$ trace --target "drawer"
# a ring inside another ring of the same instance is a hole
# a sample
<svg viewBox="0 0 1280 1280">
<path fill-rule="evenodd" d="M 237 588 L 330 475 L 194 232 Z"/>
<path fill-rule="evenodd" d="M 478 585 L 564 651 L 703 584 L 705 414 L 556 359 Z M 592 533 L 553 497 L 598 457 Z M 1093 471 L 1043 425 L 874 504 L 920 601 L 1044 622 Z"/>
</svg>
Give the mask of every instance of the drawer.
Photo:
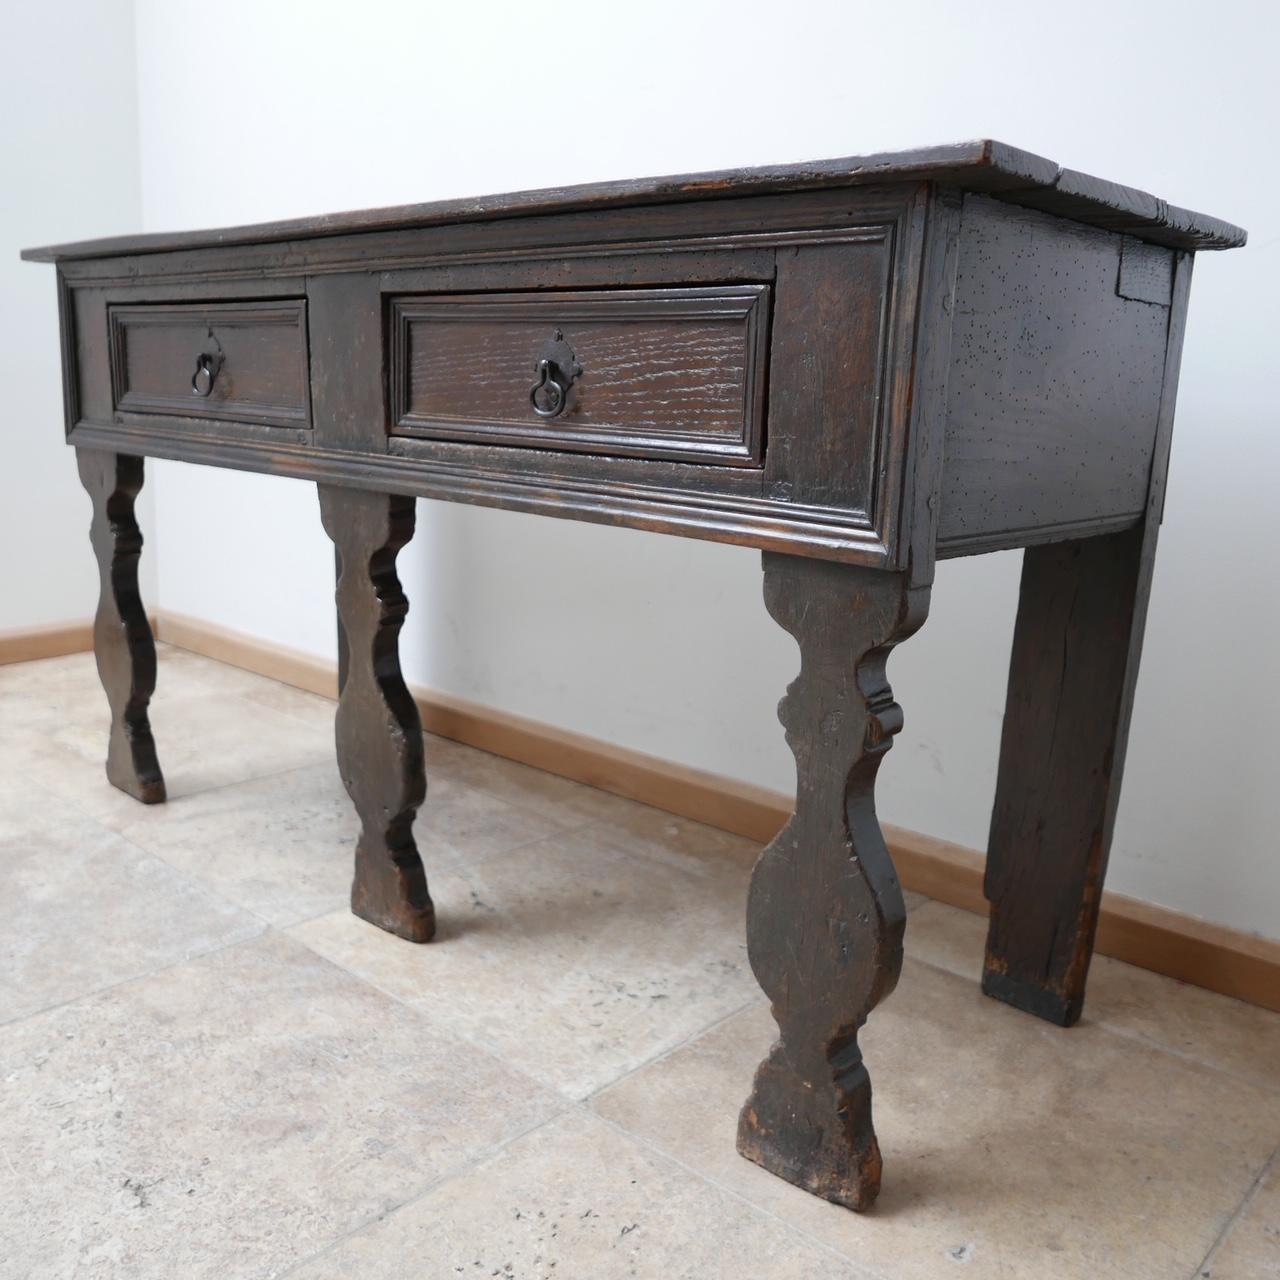
<svg viewBox="0 0 1280 1280">
<path fill-rule="evenodd" d="M 755 468 L 762 462 L 770 289 L 765 283 L 716 287 L 490 294 L 398 296 L 391 298 L 389 375 L 392 435 Z"/>
<path fill-rule="evenodd" d="M 109 306 L 108 315 L 112 397 L 118 413 L 224 420 L 297 428 L 311 426 L 306 304 L 304 299 L 178 304 L 163 303 Z"/>
</svg>

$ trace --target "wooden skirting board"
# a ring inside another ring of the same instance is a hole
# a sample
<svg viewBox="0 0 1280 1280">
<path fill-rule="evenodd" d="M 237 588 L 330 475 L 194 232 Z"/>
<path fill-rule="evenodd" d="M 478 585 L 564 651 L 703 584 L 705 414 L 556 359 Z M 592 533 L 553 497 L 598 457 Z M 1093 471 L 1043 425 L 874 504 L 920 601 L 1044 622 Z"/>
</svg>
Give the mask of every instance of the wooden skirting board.
<svg viewBox="0 0 1280 1280">
<path fill-rule="evenodd" d="M 781 793 L 661 759 L 434 690 L 413 687 L 425 728 L 430 732 L 762 842 L 769 841 L 790 815 L 791 799 Z M 1104 896 L 1096 948 L 1098 952 L 1195 985 L 1280 1011 L 1280 943 L 1139 900 L 1108 892 Z M 158 640 L 324 696 L 336 696 L 335 664 L 207 622 L 162 610 L 154 621 Z M 988 909 L 982 891 L 984 855 L 966 847 L 886 824 L 884 832 L 904 887 L 945 903 L 983 914 Z M 84 623 L 20 632 L 0 632 L 0 664 L 91 649 L 92 624 Z"/>
<path fill-rule="evenodd" d="M 0 631 L 0 665 L 53 657 L 90 650 L 93 646 L 93 625 L 91 621 L 81 621 L 30 628 Z"/>
</svg>

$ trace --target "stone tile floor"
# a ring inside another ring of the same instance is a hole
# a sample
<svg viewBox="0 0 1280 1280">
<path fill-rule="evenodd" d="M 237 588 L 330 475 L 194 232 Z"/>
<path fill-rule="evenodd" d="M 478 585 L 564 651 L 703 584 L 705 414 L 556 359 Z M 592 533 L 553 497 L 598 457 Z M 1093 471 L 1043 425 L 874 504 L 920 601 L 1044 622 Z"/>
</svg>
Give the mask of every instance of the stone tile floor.
<svg viewBox="0 0 1280 1280">
<path fill-rule="evenodd" d="M 356 921 L 346 909 L 354 820 L 331 761 L 332 703 L 165 647 L 153 720 L 173 800 L 150 810 L 109 789 L 101 771 L 106 709 L 89 655 L 0 668 L 0 1278 L 11 1280 L 82 1277 L 607 1280 L 612 1277 L 799 1280 L 1261 1278 L 1280 1274 L 1280 1017 L 1104 959 L 1096 963 L 1086 1021 L 1067 1033 L 980 997 L 981 920 L 915 897 L 902 982 L 864 1032 L 887 1171 L 878 1209 L 859 1217 L 803 1194 L 735 1156 L 734 1119 L 773 1026 L 746 964 L 742 920 L 752 843 L 442 740 L 429 741 L 430 796 L 418 829 L 443 927 L 437 944 L 415 948 Z"/>
</svg>

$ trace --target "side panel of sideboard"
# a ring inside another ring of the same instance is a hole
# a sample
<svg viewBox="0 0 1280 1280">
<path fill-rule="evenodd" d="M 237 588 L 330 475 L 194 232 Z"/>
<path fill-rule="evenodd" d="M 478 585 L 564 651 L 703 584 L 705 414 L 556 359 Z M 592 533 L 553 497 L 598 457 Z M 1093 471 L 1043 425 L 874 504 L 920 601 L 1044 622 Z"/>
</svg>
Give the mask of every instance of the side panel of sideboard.
<svg viewBox="0 0 1280 1280">
<path fill-rule="evenodd" d="M 952 340 L 938 537 L 940 555 L 956 555 L 1113 531 L 1136 523 L 1145 511 L 1162 391 L 1175 251 L 971 194 L 965 197 Z"/>
</svg>

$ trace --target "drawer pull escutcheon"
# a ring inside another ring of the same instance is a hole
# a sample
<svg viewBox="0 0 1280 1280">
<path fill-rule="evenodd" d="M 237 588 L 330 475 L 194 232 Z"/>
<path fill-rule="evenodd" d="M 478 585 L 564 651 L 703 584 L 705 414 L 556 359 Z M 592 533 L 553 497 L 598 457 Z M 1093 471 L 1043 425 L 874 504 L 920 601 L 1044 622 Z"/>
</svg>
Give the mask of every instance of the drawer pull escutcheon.
<svg viewBox="0 0 1280 1280">
<path fill-rule="evenodd" d="M 197 359 L 195 373 L 192 378 L 191 382 L 193 394 L 200 397 L 207 397 L 211 394 L 215 380 L 220 369 L 222 361 L 221 356 L 202 353 Z"/>
<path fill-rule="evenodd" d="M 530 405 L 538 416 L 549 419 L 559 416 L 567 406 L 569 389 L 583 370 L 568 343 L 564 340 L 562 331 L 557 328 L 552 339 L 544 349 L 544 354 L 535 367 L 537 380 L 529 392 Z"/>
</svg>

